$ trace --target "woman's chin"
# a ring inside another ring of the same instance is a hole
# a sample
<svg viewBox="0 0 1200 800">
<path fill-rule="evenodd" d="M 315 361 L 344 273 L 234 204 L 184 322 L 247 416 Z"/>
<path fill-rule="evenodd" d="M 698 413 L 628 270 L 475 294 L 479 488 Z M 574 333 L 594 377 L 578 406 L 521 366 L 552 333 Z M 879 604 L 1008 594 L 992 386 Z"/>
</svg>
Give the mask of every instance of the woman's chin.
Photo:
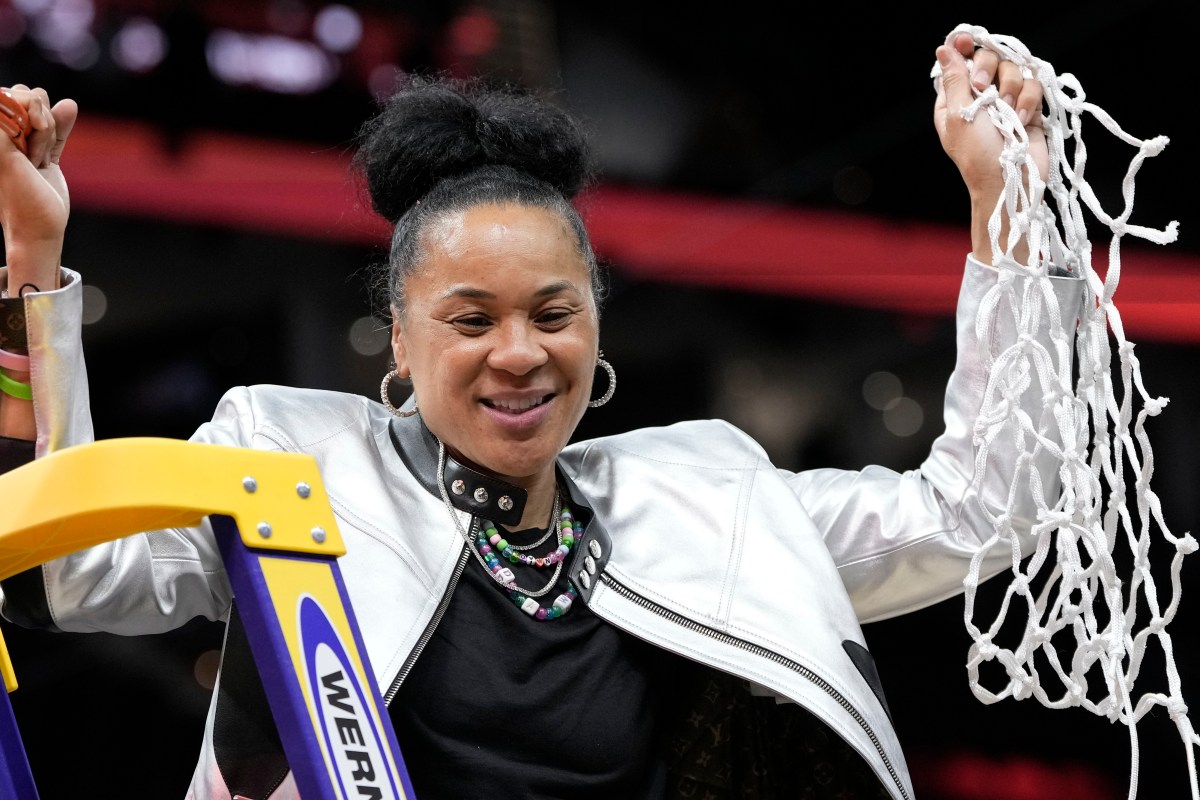
<svg viewBox="0 0 1200 800">
<path fill-rule="evenodd" d="M 524 485 L 543 477 L 554 468 L 558 454 L 568 441 L 577 421 L 563 419 L 562 413 L 565 409 L 558 397 L 550 401 L 520 412 L 506 411 L 479 404 L 480 418 L 470 428 L 461 447 L 454 440 L 465 436 L 452 436 L 443 440 L 454 457 L 462 463 L 519 485 Z"/>
<path fill-rule="evenodd" d="M 526 487 L 540 476 L 553 469 L 555 460 L 556 453 L 538 457 L 514 458 L 500 457 L 488 460 L 492 463 L 480 465 L 485 471 L 516 485 Z"/>
<path fill-rule="evenodd" d="M 519 486 L 526 486 L 548 471 L 553 469 L 560 447 L 553 445 L 557 443 L 529 442 L 497 442 L 493 447 L 475 448 L 463 451 L 447 443 L 448 452 L 459 462 L 478 471 L 491 475 Z"/>
</svg>

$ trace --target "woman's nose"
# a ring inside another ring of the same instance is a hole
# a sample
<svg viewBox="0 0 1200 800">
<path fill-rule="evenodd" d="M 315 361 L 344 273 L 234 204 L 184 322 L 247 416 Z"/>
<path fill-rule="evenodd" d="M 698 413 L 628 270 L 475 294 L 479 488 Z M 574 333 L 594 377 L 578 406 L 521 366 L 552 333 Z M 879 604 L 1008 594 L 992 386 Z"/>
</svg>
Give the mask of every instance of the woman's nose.
<svg viewBox="0 0 1200 800">
<path fill-rule="evenodd" d="M 488 355 L 487 363 L 492 368 L 506 371 L 515 375 L 524 375 L 548 361 L 548 354 L 540 342 L 540 332 L 528 325 L 517 321 L 497 328 L 493 347 Z"/>
</svg>

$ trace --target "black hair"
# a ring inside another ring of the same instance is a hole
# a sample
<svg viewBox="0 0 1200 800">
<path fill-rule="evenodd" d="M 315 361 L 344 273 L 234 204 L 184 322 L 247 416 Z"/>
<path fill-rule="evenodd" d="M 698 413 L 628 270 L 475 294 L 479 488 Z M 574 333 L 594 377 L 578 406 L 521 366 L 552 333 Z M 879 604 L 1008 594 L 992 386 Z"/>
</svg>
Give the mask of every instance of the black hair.
<svg viewBox="0 0 1200 800">
<path fill-rule="evenodd" d="M 405 310 L 404 280 L 422 260 L 421 238 L 428 225 L 448 213 L 486 204 L 511 202 L 557 213 L 575 234 L 578 251 L 588 270 L 598 308 L 604 296 L 604 284 L 584 223 L 571 200 L 590 183 L 593 173 L 586 136 L 579 121 L 549 100 L 519 87 L 488 85 L 478 79 L 466 80 L 441 77 L 417 77 L 389 98 L 378 113 L 361 127 L 353 163 L 364 179 L 373 209 L 394 225 L 389 255 L 374 283 L 375 292 L 400 314 Z"/>
</svg>

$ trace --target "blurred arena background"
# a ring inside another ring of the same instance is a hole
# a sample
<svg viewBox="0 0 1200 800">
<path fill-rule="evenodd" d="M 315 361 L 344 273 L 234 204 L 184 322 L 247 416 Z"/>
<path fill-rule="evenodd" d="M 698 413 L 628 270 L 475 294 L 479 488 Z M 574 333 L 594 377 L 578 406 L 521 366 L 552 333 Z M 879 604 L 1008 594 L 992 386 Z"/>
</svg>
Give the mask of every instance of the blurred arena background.
<svg viewBox="0 0 1200 800">
<path fill-rule="evenodd" d="M 368 212 L 346 169 L 355 132 L 380 100 L 411 75 L 437 71 L 516 82 L 549 93 L 583 118 L 595 136 L 602 180 L 582 201 L 612 284 L 601 344 L 621 376 L 614 403 L 585 417 L 580 437 L 698 417 L 723 417 L 756 436 L 781 467 L 917 467 L 940 428 L 940 395 L 954 358 L 952 313 L 967 240 L 967 197 L 931 126 L 933 49 L 956 24 L 967 22 L 1017 37 L 1060 72 L 1073 72 L 1095 102 L 1138 138 L 1167 134 L 1173 143 L 1139 173 L 1134 222 L 1158 228 L 1179 219 L 1180 240 L 1164 248 L 1126 241 L 1118 303 L 1151 391 L 1172 401 L 1149 428 L 1157 457 L 1154 485 L 1173 533 L 1195 531 L 1200 520 L 1200 379 L 1200 250 L 1196 230 L 1197 131 L 1181 112 L 1193 74 L 1183 3 L 969 7 L 947 3 L 794 7 L 759 0 L 737 3 L 519 0 L 324 2 L 317 0 L 0 0 L 0 84 L 27 83 L 79 101 L 82 116 L 62 162 L 74 201 L 64 263 L 85 275 L 86 342 L 98 436 L 188 436 L 232 384 L 287 383 L 374 395 L 389 360 L 386 325 L 369 307 L 366 270 L 386 253 L 387 229 Z M 142 638 L 34 633 L 3 626 L 21 683 L 13 701 L 42 797 L 182 797 L 194 763 L 223 633 L 221 624 L 199 620 L 178 632 Z M 1080 710 L 1048 712 L 1033 701 L 982 706 L 968 691 L 962 602 L 954 600 L 866 628 L 921 800 L 1102 800 L 1126 796 L 1131 744 L 1126 729 Z M 1185 749 L 1164 710 L 1140 725 L 1140 798 L 1187 797 Z M 1200 573 L 1188 562 L 1174 640 L 1186 698 L 1196 697 Z M 1087 176 L 1106 206 L 1116 208 L 1129 153 L 1094 125 Z M 1162 658 L 1149 657 L 1144 688 L 1161 687 Z M 988 586 L 979 601 L 993 610 L 1001 595 Z"/>
</svg>

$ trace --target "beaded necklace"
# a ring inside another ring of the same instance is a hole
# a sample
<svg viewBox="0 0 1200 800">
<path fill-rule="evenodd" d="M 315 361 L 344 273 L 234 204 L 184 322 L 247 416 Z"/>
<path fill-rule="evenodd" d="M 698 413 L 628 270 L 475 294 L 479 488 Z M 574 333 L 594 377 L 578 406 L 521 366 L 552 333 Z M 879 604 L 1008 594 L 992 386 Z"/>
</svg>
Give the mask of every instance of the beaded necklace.
<svg viewBox="0 0 1200 800">
<path fill-rule="evenodd" d="M 511 600 L 527 614 L 538 620 L 551 620 L 566 614 L 577 596 L 574 585 L 568 580 L 567 589 L 548 606 L 542 606 L 535 598 L 546 594 L 556 583 L 564 561 L 582 530 L 582 525 L 574 520 L 570 507 L 564 504 L 559 519 L 558 547 L 540 559 L 514 552 L 490 521 L 482 521 L 476 541 L 476 548 L 491 573 L 503 582 Z M 554 575 L 546 586 L 536 592 L 527 591 L 517 586 L 514 575 L 511 570 L 501 564 L 496 549 L 513 563 L 523 563 L 539 568 L 555 565 Z"/>
<path fill-rule="evenodd" d="M 569 508 L 563 503 L 559 514 L 561 499 L 556 490 L 555 501 L 550 527 L 558 530 L 556 549 L 541 559 L 533 558 L 520 553 L 500 536 L 494 524 L 486 520 L 480 520 L 480 531 L 472 551 L 491 577 L 504 587 L 515 604 L 533 618 L 540 620 L 554 619 L 567 613 L 577 596 L 575 588 L 569 580 L 567 589 L 546 607 L 542 607 L 535 598 L 546 595 L 557 582 L 562 570 L 562 564 L 582 530 L 581 524 L 575 521 Z M 515 563 L 531 559 L 534 567 L 555 566 L 554 573 L 545 586 L 536 591 L 525 590 L 516 584 L 515 573 L 501 565 L 491 546 L 493 537 L 497 546 L 502 542 L 501 553 Z M 472 544 L 469 533 L 463 527 L 446 491 L 444 478 L 446 454 L 444 443 L 438 440 L 437 484 L 444 503 L 457 529 L 468 545 Z M 522 550 L 534 547 L 549 537 L 550 529 L 545 537 Z"/>
</svg>

